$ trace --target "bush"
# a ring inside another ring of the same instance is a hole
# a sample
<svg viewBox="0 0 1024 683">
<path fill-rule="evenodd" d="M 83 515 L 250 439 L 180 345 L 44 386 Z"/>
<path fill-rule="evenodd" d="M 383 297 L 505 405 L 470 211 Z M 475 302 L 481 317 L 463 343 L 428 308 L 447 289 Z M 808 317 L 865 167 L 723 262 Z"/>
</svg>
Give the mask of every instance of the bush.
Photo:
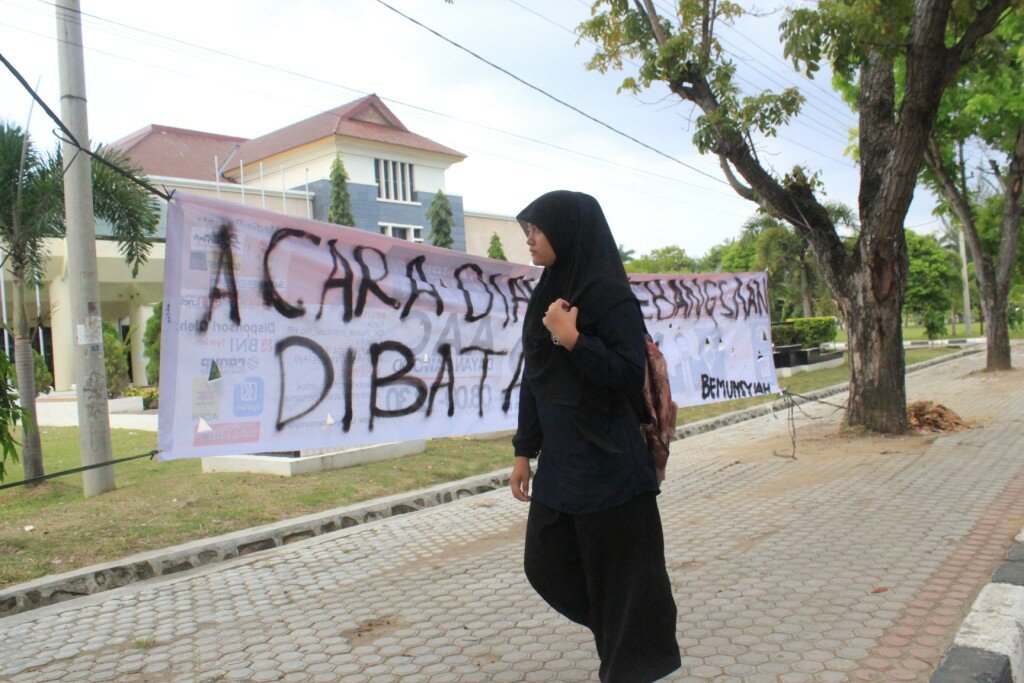
<svg viewBox="0 0 1024 683">
<path fill-rule="evenodd" d="M 103 321 L 103 344 L 107 384 L 108 398 L 116 398 L 123 395 L 130 382 L 128 372 L 128 350 L 117 329 L 111 323 Z"/>
<path fill-rule="evenodd" d="M 771 339 L 774 346 L 783 346 L 795 344 L 795 331 L 794 326 L 790 323 L 776 323 L 771 325 Z"/>
<path fill-rule="evenodd" d="M 34 377 L 36 393 L 48 393 L 52 387 L 54 380 L 43 358 L 39 352 L 33 349 L 34 367 Z M 13 387 L 17 388 L 17 379 L 16 374 L 12 374 Z"/>
<path fill-rule="evenodd" d="M 1024 329 L 1024 308 L 1012 305 L 1008 308 L 1007 317 L 1008 327 L 1012 330 L 1019 330 Z"/>
<path fill-rule="evenodd" d="M 945 316 L 945 312 L 935 311 L 927 311 L 922 318 L 922 322 L 925 328 L 926 335 L 929 340 L 934 340 L 942 337 L 946 334 Z"/>
<path fill-rule="evenodd" d="M 144 355 L 147 360 L 146 373 L 148 384 L 159 385 L 159 370 L 162 311 L 162 302 L 157 302 L 154 306 L 153 313 L 146 323 L 143 339 Z"/>
<path fill-rule="evenodd" d="M 129 386 L 123 394 L 127 397 L 141 396 L 143 400 L 143 408 L 147 410 L 154 408 L 158 408 L 159 402 L 159 392 L 157 388 L 153 387 L 139 387 Z"/>
<path fill-rule="evenodd" d="M 817 348 L 823 343 L 831 342 L 835 340 L 837 333 L 837 326 L 835 317 L 815 317 L 813 318 L 792 318 L 785 321 L 793 326 L 795 339 L 792 343 L 800 343 L 803 348 Z"/>
</svg>

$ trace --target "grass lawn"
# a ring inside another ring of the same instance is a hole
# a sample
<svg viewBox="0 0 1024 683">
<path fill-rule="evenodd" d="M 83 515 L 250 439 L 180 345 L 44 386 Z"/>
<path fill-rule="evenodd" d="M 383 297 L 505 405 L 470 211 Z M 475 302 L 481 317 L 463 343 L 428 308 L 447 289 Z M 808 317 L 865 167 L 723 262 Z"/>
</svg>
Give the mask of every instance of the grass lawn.
<svg viewBox="0 0 1024 683">
<path fill-rule="evenodd" d="M 80 474 L 61 477 L 32 488 L 17 488 L 0 492 L 0 587 L 146 551 L 500 469 L 511 465 L 511 449 L 508 438 L 487 441 L 465 438 L 429 440 L 426 453 L 307 476 L 288 477 L 254 474 L 201 474 L 199 459 L 158 462 L 144 459 L 116 465 L 117 491 L 87 499 L 82 498 Z M 47 473 L 80 466 L 77 428 L 49 427 L 41 431 Z M 848 380 L 847 367 L 802 373 L 780 382 L 799 394 Z M 156 443 L 155 433 L 113 430 L 114 458 L 152 451 Z M 684 409 L 679 412 L 680 422 L 695 421 L 772 399 L 765 396 Z M 944 349 L 915 349 L 907 352 L 908 365 L 952 351 Z M 10 481 L 21 480 L 21 467 L 10 464 Z"/>
</svg>

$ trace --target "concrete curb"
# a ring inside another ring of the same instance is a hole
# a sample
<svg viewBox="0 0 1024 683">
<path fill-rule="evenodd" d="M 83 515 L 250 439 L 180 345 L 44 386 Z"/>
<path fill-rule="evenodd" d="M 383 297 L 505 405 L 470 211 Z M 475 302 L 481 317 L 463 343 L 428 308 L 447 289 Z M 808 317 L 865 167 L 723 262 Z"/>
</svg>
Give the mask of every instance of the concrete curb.
<svg viewBox="0 0 1024 683">
<path fill-rule="evenodd" d="M 291 519 L 136 555 L 55 575 L 51 575 L 0 590 L 0 619 L 41 607 L 154 578 L 201 567 L 375 520 L 424 509 L 507 486 L 511 472 L 511 468 L 491 473 Z M 710 431 L 772 413 L 772 404 L 767 404 L 680 426 L 675 434 L 678 439 Z M 977 353 L 978 349 L 968 349 L 910 366 L 908 373 Z M 842 383 L 808 394 L 806 398 L 793 399 L 798 403 L 822 399 L 847 391 L 849 383 Z"/>
<path fill-rule="evenodd" d="M 778 412 L 772 403 L 758 405 L 747 409 L 723 414 L 715 417 L 679 426 L 676 431 L 676 438 L 684 438 L 714 430 L 758 417 Z M 936 365 L 979 353 L 984 349 L 970 348 L 909 366 L 906 370 L 908 374 L 929 368 Z M 824 399 L 848 391 L 850 382 L 846 382 L 812 392 L 802 397 L 794 397 L 793 402 L 797 405 Z"/>
<path fill-rule="evenodd" d="M 152 578 L 189 570 L 376 520 L 432 507 L 507 486 L 511 471 L 504 470 L 390 496 L 179 545 L 134 555 L 111 562 L 94 565 L 65 573 L 47 576 L 0 591 L 0 619 L 44 606 L 120 587 Z"/>
<path fill-rule="evenodd" d="M 1004 561 L 995 571 L 990 583 L 982 589 L 937 668 L 930 678 L 930 683 L 963 683 L 969 681 L 984 683 L 1012 683 L 1024 680 L 1024 528 L 1016 537 Z"/>
</svg>

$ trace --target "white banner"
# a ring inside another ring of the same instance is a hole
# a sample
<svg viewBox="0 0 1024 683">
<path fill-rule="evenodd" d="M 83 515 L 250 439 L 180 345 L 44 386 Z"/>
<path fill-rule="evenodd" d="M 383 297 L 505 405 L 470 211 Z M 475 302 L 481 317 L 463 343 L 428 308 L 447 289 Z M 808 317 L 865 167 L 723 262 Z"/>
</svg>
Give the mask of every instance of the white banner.
<svg viewBox="0 0 1024 683">
<path fill-rule="evenodd" d="M 227 454 L 309 450 L 514 429 L 522 371 L 521 323 L 540 270 L 386 237 L 362 231 L 178 193 L 169 205 L 162 328 L 159 447 L 162 459 Z M 675 399 L 681 406 L 778 392 L 772 356 L 765 275 L 757 274 L 631 277 L 650 331 L 667 358 Z"/>
</svg>

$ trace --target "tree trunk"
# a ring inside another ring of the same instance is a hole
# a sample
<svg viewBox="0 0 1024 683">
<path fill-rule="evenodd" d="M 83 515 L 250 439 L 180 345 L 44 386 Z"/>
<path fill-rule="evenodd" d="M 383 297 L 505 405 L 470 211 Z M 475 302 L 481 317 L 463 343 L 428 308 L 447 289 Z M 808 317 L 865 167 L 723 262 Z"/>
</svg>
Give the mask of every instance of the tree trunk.
<svg viewBox="0 0 1024 683">
<path fill-rule="evenodd" d="M 951 315 L 950 319 L 951 329 L 951 336 L 954 337 L 956 336 L 956 306 L 955 302 L 951 304 Z"/>
<path fill-rule="evenodd" d="M 841 301 L 848 323 L 848 348 L 851 373 L 850 392 L 844 424 L 848 427 L 862 427 L 874 432 L 893 434 L 905 433 L 908 428 L 906 408 L 905 367 L 902 334 L 902 293 L 889 288 L 900 287 L 901 280 L 894 271 L 899 265 L 888 259 L 882 259 L 871 269 L 861 269 L 851 277 L 852 292 Z"/>
<path fill-rule="evenodd" d="M 985 310 L 988 324 L 986 334 L 987 345 L 986 354 L 986 371 L 1009 370 L 1011 366 L 1009 335 L 1007 313 L 1007 301 L 1005 296 L 1000 297 L 999 293 L 982 291 L 982 297 L 986 301 Z"/>
<path fill-rule="evenodd" d="M 13 280 L 14 354 L 20 402 L 26 412 L 26 418 L 22 427 L 22 457 L 25 480 L 44 476 L 43 460 L 36 411 L 36 392 L 34 372 L 34 357 L 31 342 L 30 328 L 25 307 L 25 280 L 23 274 L 15 272 Z"/>
</svg>

